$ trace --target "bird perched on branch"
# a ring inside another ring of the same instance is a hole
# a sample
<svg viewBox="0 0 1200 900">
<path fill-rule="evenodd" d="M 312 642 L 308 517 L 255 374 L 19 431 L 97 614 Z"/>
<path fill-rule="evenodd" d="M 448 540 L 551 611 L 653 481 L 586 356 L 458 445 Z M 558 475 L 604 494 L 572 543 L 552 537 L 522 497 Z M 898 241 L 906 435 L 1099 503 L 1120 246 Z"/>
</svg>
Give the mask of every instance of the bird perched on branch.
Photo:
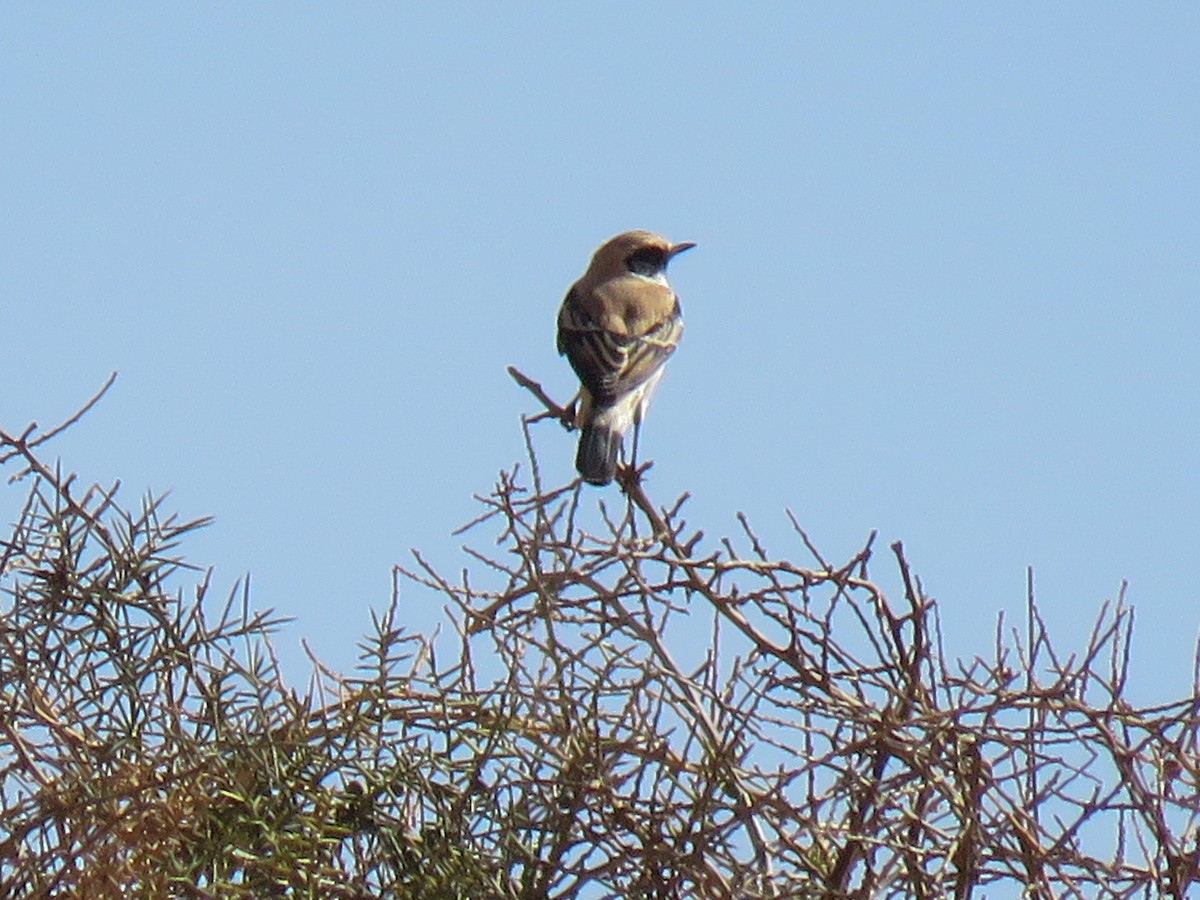
<svg viewBox="0 0 1200 900">
<path fill-rule="evenodd" d="M 683 323 L 679 299 L 666 280 L 666 268 L 674 256 L 696 245 L 690 242 L 673 244 L 657 234 L 637 229 L 615 236 L 597 249 L 586 272 L 570 289 L 558 314 L 557 348 L 567 357 L 581 382 L 574 424 L 581 430 L 575 466 L 584 480 L 600 486 L 612 482 L 627 430 L 634 428 L 633 459 L 636 463 L 637 436 L 652 394 L 662 376 L 665 361 L 674 352 L 682 336 Z"/>
</svg>

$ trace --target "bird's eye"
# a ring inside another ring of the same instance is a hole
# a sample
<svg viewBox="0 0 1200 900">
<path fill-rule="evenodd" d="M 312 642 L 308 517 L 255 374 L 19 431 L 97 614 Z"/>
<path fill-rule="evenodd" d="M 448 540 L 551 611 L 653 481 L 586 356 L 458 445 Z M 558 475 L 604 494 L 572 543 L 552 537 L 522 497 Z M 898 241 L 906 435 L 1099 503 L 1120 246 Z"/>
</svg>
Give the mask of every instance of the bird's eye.
<svg viewBox="0 0 1200 900">
<path fill-rule="evenodd" d="M 666 253 L 664 249 L 653 247 L 643 247 L 631 253 L 626 259 L 626 265 L 630 272 L 647 277 L 653 276 L 662 271 L 666 263 Z"/>
</svg>

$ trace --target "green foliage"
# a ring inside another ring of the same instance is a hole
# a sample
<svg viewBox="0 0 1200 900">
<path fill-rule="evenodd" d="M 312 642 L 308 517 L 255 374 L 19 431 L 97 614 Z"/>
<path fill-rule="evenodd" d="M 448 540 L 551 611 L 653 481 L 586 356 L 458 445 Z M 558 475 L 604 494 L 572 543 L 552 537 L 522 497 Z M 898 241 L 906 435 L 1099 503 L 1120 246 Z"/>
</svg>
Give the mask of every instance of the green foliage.
<svg viewBox="0 0 1200 900">
<path fill-rule="evenodd" d="M 180 542 L 207 522 L 164 517 L 161 498 L 146 498 L 135 513 L 119 505 L 116 488 L 77 491 L 73 479 L 44 465 L 35 454 L 35 442 L 3 435 L 3 461 L 25 465 L 19 476 L 33 485 L 0 560 L 6 604 L 0 615 L 0 696 L 5 710 L 0 738 L 0 823 L 0 877 L 4 896 L 162 897 L 453 897 L 510 895 L 506 877 L 465 835 L 457 765 L 427 742 L 404 740 L 405 716 L 444 718 L 411 692 L 403 667 L 427 653 L 428 644 L 393 627 L 391 610 L 371 642 L 375 672 L 365 679 L 324 678 L 303 698 L 285 685 L 266 638 L 283 620 L 251 609 L 247 589 L 235 589 L 224 603 L 213 604 L 206 573 L 192 592 L 168 593 L 191 569 L 177 553 Z M 456 725 L 462 740 L 487 741 L 492 726 L 477 727 L 469 709 L 461 709 Z M 318 707 L 317 696 L 334 697 Z"/>
</svg>

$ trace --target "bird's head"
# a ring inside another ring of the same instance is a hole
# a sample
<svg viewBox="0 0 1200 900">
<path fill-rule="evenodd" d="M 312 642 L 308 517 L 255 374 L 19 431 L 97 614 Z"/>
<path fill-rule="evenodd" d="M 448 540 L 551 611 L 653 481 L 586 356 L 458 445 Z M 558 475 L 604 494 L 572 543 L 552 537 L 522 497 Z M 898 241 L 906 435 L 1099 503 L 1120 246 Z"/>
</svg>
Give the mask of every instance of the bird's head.
<svg viewBox="0 0 1200 900">
<path fill-rule="evenodd" d="M 644 230 L 632 230 L 618 235 L 608 240 L 595 251 L 588 273 L 599 281 L 631 274 L 660 282 L 665 280 L 665 271 L 671 259 L 676 255 L 695 246 L 694 242 L 671 243 L 660 235 Z"/>
</svg>

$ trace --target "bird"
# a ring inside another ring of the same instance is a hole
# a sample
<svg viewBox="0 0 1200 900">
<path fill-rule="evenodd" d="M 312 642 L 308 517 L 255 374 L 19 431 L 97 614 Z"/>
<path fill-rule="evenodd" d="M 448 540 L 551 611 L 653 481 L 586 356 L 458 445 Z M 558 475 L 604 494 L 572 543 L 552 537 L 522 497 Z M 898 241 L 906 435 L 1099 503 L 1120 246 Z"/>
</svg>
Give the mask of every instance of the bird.
<svg viewBox="0 0 1200 900">
<path fill-rule="evenodd" d="M 568 291 L 557 317 L 557 350 L 567 358 L 581 382 L 573 424 L 581 431 L 575 463 L 582 480 L 600 487 L 613 481 L 626 434 L 633 426 L 633 460 L 636 464 L 637 439 L 651 396 L 663 374 L 665 362 L 676 350 L 684 329 L 680 300 L 665 278 L 668 265 L 675 256 L 695 246 L 693 242 L 672 243 L 654 232 L 634 229 L 614 236 L 596 249 L 585 273 Z"/>
</svg>

